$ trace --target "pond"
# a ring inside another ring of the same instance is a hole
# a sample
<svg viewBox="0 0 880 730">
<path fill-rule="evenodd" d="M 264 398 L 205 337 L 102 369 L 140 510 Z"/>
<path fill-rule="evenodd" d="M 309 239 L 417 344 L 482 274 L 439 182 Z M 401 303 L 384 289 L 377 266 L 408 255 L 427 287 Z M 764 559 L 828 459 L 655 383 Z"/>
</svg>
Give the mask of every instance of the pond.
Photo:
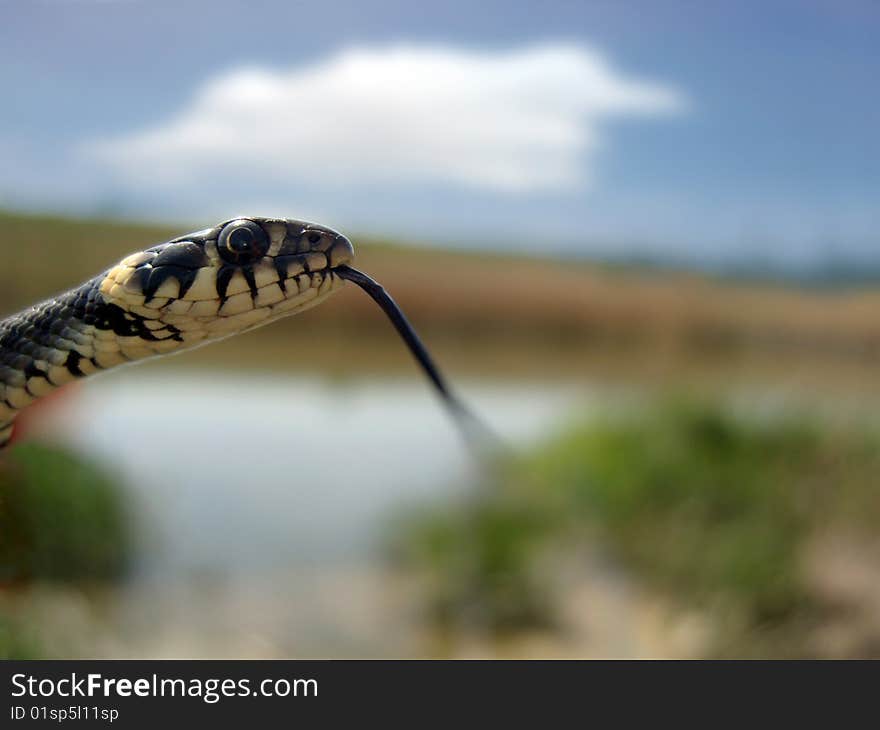
<svg viewBox="0 0 880 730">
<path fill-rule="evenodd" d="M 418 654 L 417 625 L 407 588 L 397 585 L 383 557 L 391 520 L 408 507 L 448 499 L 472 487 L 478 467 L 450 419 L 421 379 L 326 379 L 302 376 L 177 372 L 123 371 L 89 382 L 53 413 L 53 436 L 106 464 L 127 487 L 139 524 L 139 546 L 134 574 L 123 588 L 95 595 L 54 596 L 55 603 L 67 601 L 77 626 L 74 652 L 112 656 L 370 656 Z M 584 387 L 560 383 L 467 381 L 460 384 L 462 395 L 508 445 L 524 445 L 543 437 L 600 394 Z"/>
</svg>

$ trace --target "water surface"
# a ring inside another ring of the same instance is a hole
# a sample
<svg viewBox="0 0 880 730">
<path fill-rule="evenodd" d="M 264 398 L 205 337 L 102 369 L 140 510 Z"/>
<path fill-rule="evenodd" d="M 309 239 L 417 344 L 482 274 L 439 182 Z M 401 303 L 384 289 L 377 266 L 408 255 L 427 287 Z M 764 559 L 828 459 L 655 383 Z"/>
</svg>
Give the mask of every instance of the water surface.
<svg viewBox="0 0 880 730">
<path fill-rule="evenodd" d="M 408 506 L 440 501 L 472 489 L 479 466 L 433 393 L 421 379 L 353 379 L 338 381 L 319 378 L 176 372 L 165 369 L 157 373 L 122 371 L 86 383 L 55 415 L 55 435 L 114 470 L 130 492 L 140 528 L 136 567 L 131 581 L 120 591 L 103 598 L 99 609 L 86 601 L 83 631 L 108 655 L 207 656 L 378 655 L 415 651 L 402 640 L 413 617 L 393 616 L 402 604 L 388 598 L 397 590 L 382 558 L 391 519 Z M 518 447 L 545 436 L 596 395 L 579 386 L 529 381 L 483 383 L 472 381 L 459 384 L 463 396 L 507 444 Z"/>
</svg>

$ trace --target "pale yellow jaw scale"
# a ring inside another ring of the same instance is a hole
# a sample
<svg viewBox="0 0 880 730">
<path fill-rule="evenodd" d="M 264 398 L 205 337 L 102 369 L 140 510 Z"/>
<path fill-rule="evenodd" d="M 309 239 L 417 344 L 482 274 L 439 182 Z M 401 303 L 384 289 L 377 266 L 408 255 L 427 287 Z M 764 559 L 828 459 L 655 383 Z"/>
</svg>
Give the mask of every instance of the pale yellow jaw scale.
<svg viewBox="0 0 880 730">
<path fill-rule="evenodd" d="M 8 440 L 17 411 L 73 379 L 129 362 L 182 349 L 243 332 L 317 305 L 346 283 L 333 269 L 352 260 L 352 244 L 343 236 L 325 227 L 293 220 L 239 218 L 127 257 L 103 276 L 0 321 L 4 345 L 0 350 L 0 448 Z"/>
<path fill-rule="evenodd" d="M 217 269 L 210 266 L 198 270 L 194 282 L 180 299 L 180 282 L 172 277 L 163 283 L 149 302 L 132 275 L 143 260 L 141 253 L 127 258 L 109 272 L 101 283 L 100 291 L 109 302 L 147 321 L 146 325 L 158 339 L 152 342 L 136 337 L 124 338 L 108 333 L 108 347 L 111 340 L 118 340 L 127 360 L 165 353 L 186 347 L 242 332 L 314 306 L 342 287 L 346 282 L 327 269 L 328 261 L 325 253 L 314 252 L 298 256 L 286 266 L 286 278 L 280 279 L 274 260 L 268 257 L 252 266 L 256 288 L 255 296 L 242 271 L 236 271 L 229 282 L 224 300 L 217 292 Z M 170 339 L 176 331 L 183 341 Z"/>
</svg>

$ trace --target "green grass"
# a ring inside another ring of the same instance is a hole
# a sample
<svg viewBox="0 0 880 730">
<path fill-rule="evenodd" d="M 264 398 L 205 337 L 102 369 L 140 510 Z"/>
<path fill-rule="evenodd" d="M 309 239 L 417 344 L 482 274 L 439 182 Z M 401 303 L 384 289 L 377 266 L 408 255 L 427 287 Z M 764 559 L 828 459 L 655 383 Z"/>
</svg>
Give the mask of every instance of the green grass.
<svg viewBox="0 0 880 730">
<path fill-rule="evenodd" d="M 654 589 L 718 617 L 714 656 L 795 655 L 805 651 L 802 632 L 822 611 L 805 580 L 802 559 L 810 537 L 835 525 L 846 530 L 871 530 L 880 516 L 876 488 L 880 464 L 880 442 L 872 431 L 822 426 L 808 418 L 795 416 L 764 422 L 739 417 L 719 406 L 669 400 L 646 408 L 636 415 L 578 425 L 505 468 L 479 501 L 446 511 L 432 511 L 411 520 L 402 533 L 400 552 L 426 579 L 428 608 L 441 629 L 477 607 L 485 625 L 498 633 L 555 625 L 554 607 L 561 588 L 551 566 L 562 564 L 575 545 L 601 545 Z"/>
<path fill-rule="evenodd" d="M 116 579 L 124 573 L 130 558 L 130 527 L 123 494 L 115 481 L 91 463 L 57 448 L 32 443 L 15 447 L 6 455 L 0 469 L 0 584 L 14 584 L 36 580 L 77 581 Z"/>
<path fill-rule="evenodd" d="M 553 627 L 552 611 L 538 571 L 534 569 L 535 560 L 550 527 L 542 513 L 532 510 L 532 505 L 499 494 L 496 498 L 462 508 L 447 510 L 434 510 L 403 525 L 395 547 L 398 559 L 419 569 L 426 584 L 428 621 L 439 632 L 453 632 L 474 623 L 499 636 L 525 629 Z"/>
<path fill-rule="evenodd" d="M 44 657 L 39 628 L 19 611 L 7 616 L 3 609 L 7 599 L 14 599 L 18 592 L 37 582 L 48 582 L 85 585 L 117 580 L 124 576 L 131 560 L 131 526 L 122 489 L 113 478 L 90 462 L 59 448 L 32 443 L 17 446 L 6 452 L 0 465 L 0 600 L 0 659 L 34 659 Z"/>
<path fill-rule="evenodd" d="M 18 621 L 0 615 L 0 660 L 32 660 L 45 658 L 39 642 L 32 634 L 29 628 Z"/>
<path fill-rule="evenodd" d="M 673 405 L 633 422 L 578 428 L 538 454 L 533 463 L 541 490 L 555 491 L 564 509 L 595 525 L 628 561 L 676 592 L 685 591 L 698 598 L 718 596 L 742 602 L 756 622 L 792 612 L 801 597 L 795 574 L 796 547 L 807 530 L 815 496 L 810 490 L 823 450 L 820 436 L 807 426 L 793 422 L 763 426 L 744 424 L 715 409 Z"/>
</svg>

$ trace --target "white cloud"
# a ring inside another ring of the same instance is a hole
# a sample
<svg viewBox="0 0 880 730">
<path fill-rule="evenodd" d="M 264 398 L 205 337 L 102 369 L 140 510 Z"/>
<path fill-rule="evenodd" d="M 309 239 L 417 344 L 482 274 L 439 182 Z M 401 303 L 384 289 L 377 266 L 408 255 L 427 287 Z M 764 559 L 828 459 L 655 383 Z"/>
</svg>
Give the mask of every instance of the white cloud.
<svg viewBox="0 0 880 730">
<path fill-rule="evenodd" d="M 591 155 L 599 147 L 601 124 L 613 116 L 652 116 L 680 112 L 685 104 L 682 94 L 670 86 L 629 77 L 613 69 L 603 55 L 580 46 L 555 44 L 508 52 L 476 52 L 450 48 L 409 45 L 348 50 L 315 65 L 283 71 L 249 67 L 228 72 L 206 83 L 180 113 L 165 123 L 115 139 L 90 143 L 84 150 L 132 182 L 152 187 L 187 187 L 226 178 L 239 186 L 272 184 L 341 185 L 439 183 L 503 191 L 555 190 L 582 184 L 591 178 Z"/>
</svg>

